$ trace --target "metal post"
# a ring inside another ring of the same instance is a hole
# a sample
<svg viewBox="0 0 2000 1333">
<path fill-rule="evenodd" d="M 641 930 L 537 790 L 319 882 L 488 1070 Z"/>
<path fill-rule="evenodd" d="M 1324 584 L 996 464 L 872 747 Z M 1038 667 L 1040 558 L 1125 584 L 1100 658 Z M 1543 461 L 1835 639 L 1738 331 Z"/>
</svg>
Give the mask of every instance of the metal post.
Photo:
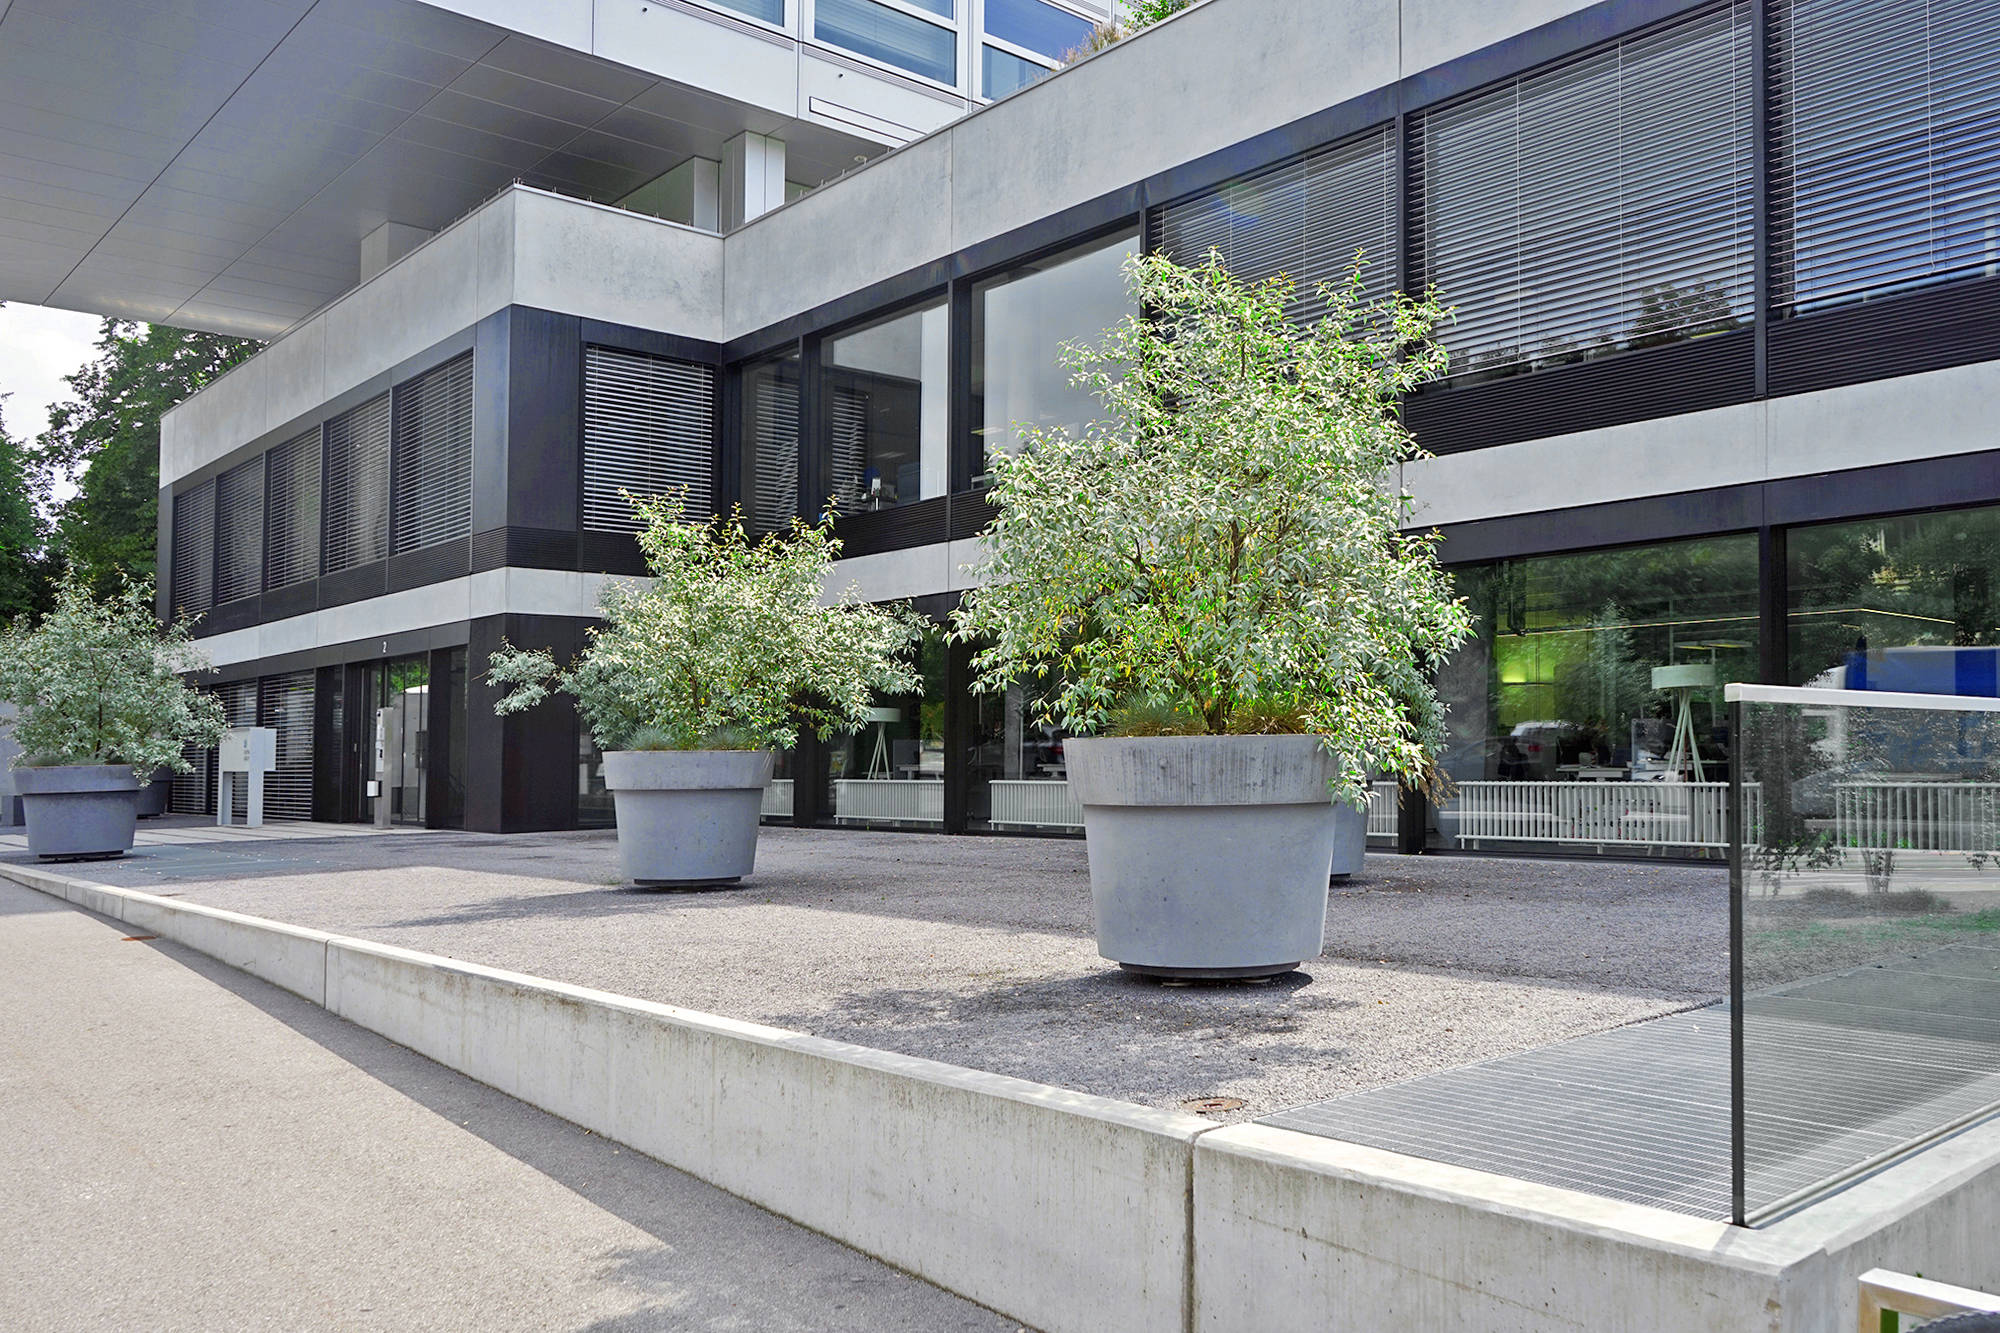
<svg viewBox="0 0 2000 1333">
<path fill-rule="evenodd" d="M 1737 1225 L 1746 1225 L 1746 1125 L 1745 1110 L 1743 917 L 1744 913 L 1744 849 L 1747 833 L 1743 818 L 1743 773 L 1747 753 L 1743 730 L 1744 703 L 1734 699 L 1728 704 L 1733 754 L 1730 766 L 1728 820 L 1730 887 L 1729 911 L 1730 1033 L 1730 1141 L 1731 1220 Z"/>
</svg>

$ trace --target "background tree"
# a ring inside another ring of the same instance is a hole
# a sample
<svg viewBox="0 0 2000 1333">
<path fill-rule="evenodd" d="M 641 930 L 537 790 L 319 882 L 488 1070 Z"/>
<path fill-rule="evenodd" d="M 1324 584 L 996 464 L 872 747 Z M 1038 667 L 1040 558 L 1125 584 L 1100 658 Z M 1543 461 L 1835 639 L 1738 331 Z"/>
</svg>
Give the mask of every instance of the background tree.
<svg viewBox="0 0 2000 1333">
<path fill-rule="evenodd" d="M 54 559 L 49 552 L 47 523 L 34 502 L 28 456 L 0 419 L 0 621 L 11 621 L 24 613 L 45 611 L 53 604 Z"/>
<path fill-rule="evenodd" d="M 53 510 L 59 552 L 99 596 L 109 596 L 119 585 L 121 574 L 150 579 L 155 570 L 160 416 L 263 345 L 255 340 L 105 319 L 97 344 L 100 356 L 67 378 L 73 397 L 52 407 L 48 426 L 30 453 L 36 493 Z M 73 480 L 78 493 L 58 502 L 58 483 Z"/>
</svg>

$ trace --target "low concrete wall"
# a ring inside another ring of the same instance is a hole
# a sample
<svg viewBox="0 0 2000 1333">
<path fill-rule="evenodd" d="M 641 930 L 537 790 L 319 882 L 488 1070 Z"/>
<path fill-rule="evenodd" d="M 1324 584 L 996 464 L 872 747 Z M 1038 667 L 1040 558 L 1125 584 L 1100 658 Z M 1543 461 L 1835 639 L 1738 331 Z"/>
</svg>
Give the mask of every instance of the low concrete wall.
<svg viewBox="0 0 2000 1333">
<path fill-rule="evenodd" d="M 4 876 L 196 949 L 325 1005 L 332 1012 L 497 1088 L 1050 1333 L 1185 1328 L 1192 1142 L 1211 1124 L 1185 1116 L 262 920 L 26 868 L 0 867 Z"/>
</svg>

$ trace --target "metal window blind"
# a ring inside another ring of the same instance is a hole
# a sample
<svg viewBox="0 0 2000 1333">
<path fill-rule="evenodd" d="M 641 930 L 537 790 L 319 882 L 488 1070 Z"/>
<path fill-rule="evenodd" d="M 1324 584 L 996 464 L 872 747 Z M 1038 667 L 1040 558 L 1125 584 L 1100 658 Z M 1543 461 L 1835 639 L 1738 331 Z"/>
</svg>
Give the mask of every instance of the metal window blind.
<svg viewBox="0 0 2000 1333">
<path fill-rule="evenodd" d="M 847 386 L 828 386 L 830 457 L 829 476 L 836 505 L 842 513 L 858 512 L 867 502 L 865 479 L 868 463 L 870 396 L 866 391 Z"/>
<path fill-rule="evenodd" d="M 171 601 L 174 614 L 199 614 L 213 606 L 215 533 L 215 482 L 211 480 L 173 497 Z"/>
<path fill-rule="evenodd" d="M 183 747 L 182 756 L 192 766 L 189 772 L 175 774 L 170 788 L 169 808 L 173 813 L 193 815 L 211 815 L 215 812 L 214 771 L 214 750 L 189 745 Z"/>
<path fill-rule="evenodd" d="M 1387 295 L 1396 285 L 1395 222 L 1398 170 L 1393 129 L 1386 126 L 1286 160 L 1165 206 L 1152 215 L 1150 246 L 1186 266 L 1201 262 L 1211 249 L 1219 251 L 1228 270 L 1241 279 L 1261 281 L 1283 273 L 1295 284 L 1287 316 L 1296 322 L 1312 322 L 1326 314 L 1319 285 L 1344 283 L 1360 254 L 1364 296 L 1373 299 Z"/>
<path fill-rule="evenodd" d="M 1772 232 L 1780 241 L 1773 258 L 1772 299 L 1779 309 L 1795 312 L 1955 277 L 2000 274 L 2000 4 L 1993 0 L 1775 0 L 1770 17 L 1773 161 Z"/>
<path fill-rule="evenodd" d="M 715 368 L 610 348 L 586 346 L 584 357 L 583 447 L 583 522 L 585 529 L 618 532 L 636 531 L 640 525 L 622 489 L 636 496 L 658 496 L 680 486 L 686 488 L 682 517 L 705 520 L 713 511 L 712 486 L 715 428 Z"/>
<path fill-rule="evenodd" d="M 388 553 L 389 465 L 391 426 L 391 395 L 386 393 L 326 422 L 323 572 L 332 573 L 386 558 Z"/>
<path fill-rule="evenodd" d="M 217 605 L 253 595 L 261 591 L 264 535 L 265 456 L 261 455 L 224 473 L 216 479 L 216 536 L 217 548 L 214 595 Z"/>
<path fill-rule="evenodd" d="M 1751 315 L 1753 258 L 1750 0 L 1736 0 L 1615 42 L 1419 114 L 1411 131 L 1411 291 L 1433 283 L 1458 315 L 1444 333 L 1456 374 L 1509 371 L 1575 361 L 1600 352 L 1672 341 L 1736 326 Z"/>
<path fill-rule="evenodd" d="M 786 528 L 798 511 L 798 470 L 799 389 L 796 378 L 781 375 L 757 378 L 752 404 L 754 460 L 751 481 L 750 520 L 754 531 L 771 531 Z"/>
<path fill-rule="evenodd" d="M 265 814 L 272 819 L 310 819 L 312 812 L 314 716 L 314 672 L 307 670 L 263 678 L 259 684 L 258 725 L 276 730 L 276 766 L 265 782 Z"/>
<path fill-rule="evenodd" d="M 470 534 L 470 490 L 473 419 L 473 359 L 470 352 L 397 386 L 394 391 L 393 472 L 393 549 L 398 552 L 420 549 Z"/>
<path fill-rule="evenodd" d="M 265 586 L 271 590 L 316 577 L 319 571 L 322 451 L 320 427 L 315 428 L 271 449 L 266 456 L 266 507 L 268 519 Z"/>
</svg>

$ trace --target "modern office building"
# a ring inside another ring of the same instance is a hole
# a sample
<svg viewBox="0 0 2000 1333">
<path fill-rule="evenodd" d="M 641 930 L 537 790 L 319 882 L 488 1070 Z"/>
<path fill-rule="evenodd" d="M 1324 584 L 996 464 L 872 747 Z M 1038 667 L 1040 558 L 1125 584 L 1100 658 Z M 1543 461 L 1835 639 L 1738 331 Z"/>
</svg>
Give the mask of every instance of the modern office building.
<svg viewBox="0 0 2000 1333">
<path fill-rule="evenodd" d="M 516 183 L 312 312 L 285 307 L 273 345 L 169 414 L 162 431 L 162 607 L 197 613 L 232 713 L 280 728 L 282 813 L 363 820 L 385 799 L 399 818 L 504 832 L 608 820 L 591 743 L 559 706 L 502 721 L 479 674 L 501 639 L 570 651 L 580 643 L 601 584 L 641 568 L 618 490 L 687 485 L 699 513 L 736 502 L 767 528 L 838 496 L 843 580 L 942 617 L 960 594 L 987 515 L 983 461 L 1029 424 L 1079 423 L 1093 412 L 1055 363 L 1061 341 L 1093 335 L 1127 308 L 1118 266 L 1142 247 L 1193 260 L 1215 246 L 1241 274 L 1335 279 L 1361 251 L 1372 290 L 1434 286 L 1457 308 L 1451 374 L 1404 404 L 1426 457 L 1403 474 L 1480 617 L 1479 637 L 1441 670 L 1458 732 L 1445 766 L 1461 789 L 1442 809 L 1381 798 L 1373 830 L 1398 846 L 1701 855 L 1717 847 L 1731 752 L 1718 687 L 1733 679 L 1805 683 L 1900 652 L 2000 643 L 2000 11 L 1988 0 L 1210 0 L 720 233 Z M 890 700 L 859 737 L 786 755 L 774 818 L 959 832 L 1073 830 L 1059 737 L 1034 724 L 1030 699 L 970 694 L 965 653 L 934 637 L 923 646 L 923 696 Z M 772 0 L 773 28 L 810 60 L 841 30 L 856 62 L 915 59 L 890 29 L 937 27 L 934 92 L 998 90 L 990 72 L 1055 47 L 999 0 Z M 381 709 L 400 715 L 403 743 L 378 779 L 371 750 Z M 694 4 L 654 0 L 618 22 L 682 22 Z M 538 31 L 537 52 L 589 50 L 578 35 Z M 801 81 L 793 124 L 826 127 Z"/>
</svg>

